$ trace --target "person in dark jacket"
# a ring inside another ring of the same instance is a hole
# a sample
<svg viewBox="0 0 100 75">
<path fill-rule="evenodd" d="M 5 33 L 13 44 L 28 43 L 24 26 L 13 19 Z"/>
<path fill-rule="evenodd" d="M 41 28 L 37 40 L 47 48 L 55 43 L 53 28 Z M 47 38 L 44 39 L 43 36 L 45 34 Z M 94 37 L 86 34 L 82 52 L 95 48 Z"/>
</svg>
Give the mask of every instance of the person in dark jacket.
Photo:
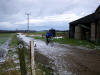
<svg viewBox="0 0 100 75">
<path fill-rule="evenodd" d="M 50 37 L 53 37 L 53 35 L 50 31 L 46 33 L 46 39 L 47 45 L 50 41 L 48 40 L 52 38 Z"/>
<path fill-rule="evenodd" d="M 57 36 L 56 35 L 56 33 L 55 29 L 52 28 L 48 31 L 52 33 L 53 37 Z"/>
</svg>

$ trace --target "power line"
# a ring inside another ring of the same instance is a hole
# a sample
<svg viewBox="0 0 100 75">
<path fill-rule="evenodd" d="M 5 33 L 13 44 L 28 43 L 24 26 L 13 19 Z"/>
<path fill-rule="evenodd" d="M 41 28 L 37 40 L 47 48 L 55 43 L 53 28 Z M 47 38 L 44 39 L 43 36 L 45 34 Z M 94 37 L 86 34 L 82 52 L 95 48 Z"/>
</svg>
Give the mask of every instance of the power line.
<svg viewBox="0 0 100 75">
<path fill-rule="evenodd" d="M 29 19 L 31 14 L 30 13 L 26 13 L 27 17 L 27 32 L 29 32 Z"/>
</svg>

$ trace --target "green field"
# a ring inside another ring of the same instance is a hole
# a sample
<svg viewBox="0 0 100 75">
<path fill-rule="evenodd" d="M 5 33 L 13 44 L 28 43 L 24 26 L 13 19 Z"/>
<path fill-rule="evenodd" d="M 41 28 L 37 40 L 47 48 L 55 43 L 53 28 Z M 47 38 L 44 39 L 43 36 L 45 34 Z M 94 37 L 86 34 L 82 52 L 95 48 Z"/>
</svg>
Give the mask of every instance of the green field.
<svg viewBox="0 0 100 75">
<path fill-rule="evenodd" d="M 29 33 L 23 33 L 27 36 L 32 35 L 39 35 L 46 34 L 46 32 L 31 32 Z"/>
<path fill-rule="evenodd" d="M 1 45 L 8 40 L 11 35 L 11 33 L 0 33 L 0 45 Z"/>
</svg>

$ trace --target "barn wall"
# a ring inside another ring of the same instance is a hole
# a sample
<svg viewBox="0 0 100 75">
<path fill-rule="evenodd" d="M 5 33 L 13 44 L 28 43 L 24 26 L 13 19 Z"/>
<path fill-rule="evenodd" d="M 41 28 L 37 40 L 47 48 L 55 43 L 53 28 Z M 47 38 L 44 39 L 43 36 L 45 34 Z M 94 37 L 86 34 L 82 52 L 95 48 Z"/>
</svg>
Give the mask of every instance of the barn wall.
<svg viewBox="0 0 100 75">
<path fill-rule="evenodd" d="M 76 26 L 75 27 L 75 39 L 80 40 L 81 40 L 81 36 L 82 34 L 81 31 L 82 33 L 81 29 L 82 30 L 80 26 L 78 25 Z"/>
<path fill-rule="evenodd" d="M 70 25 L 69 32 L 69 38 L 73 39 L 74 37 L 75 30 L 75 26 L 74 25 Z"/>
<path fill-rule="evenodd" d="M 96 40 L 95 37 L 96 31 L 95 33 L 96 29 L 95 31 L 96 27 L 95 23 L 91 23 L 91 41 L 95 41 Z"/>
<path fill-rule="evenodd" d="M 99 22 L 98 21 L 96 32 L 97 32 L 96 37 L 97 42 L 100 42 L 100 19 Z"/>
</svg>

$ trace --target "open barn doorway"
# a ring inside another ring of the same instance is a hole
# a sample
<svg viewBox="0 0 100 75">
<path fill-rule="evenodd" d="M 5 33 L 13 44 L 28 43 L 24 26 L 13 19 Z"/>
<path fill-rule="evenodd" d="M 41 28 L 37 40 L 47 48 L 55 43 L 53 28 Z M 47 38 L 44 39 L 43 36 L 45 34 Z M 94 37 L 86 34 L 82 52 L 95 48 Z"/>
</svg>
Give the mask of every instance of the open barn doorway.
<svg viewBox="0 0 100 75">
<path fill-rule="evenodd" d="M 91 37 L 91 25 L 90 24 L 86 25 L 88 24 L 80 24 L 82 31 L 81 30 L 82 34 L 81 38 L 82 37 L 81 39 L 84 40 L 88 40 L 89 41 Z"/>
</svg>

